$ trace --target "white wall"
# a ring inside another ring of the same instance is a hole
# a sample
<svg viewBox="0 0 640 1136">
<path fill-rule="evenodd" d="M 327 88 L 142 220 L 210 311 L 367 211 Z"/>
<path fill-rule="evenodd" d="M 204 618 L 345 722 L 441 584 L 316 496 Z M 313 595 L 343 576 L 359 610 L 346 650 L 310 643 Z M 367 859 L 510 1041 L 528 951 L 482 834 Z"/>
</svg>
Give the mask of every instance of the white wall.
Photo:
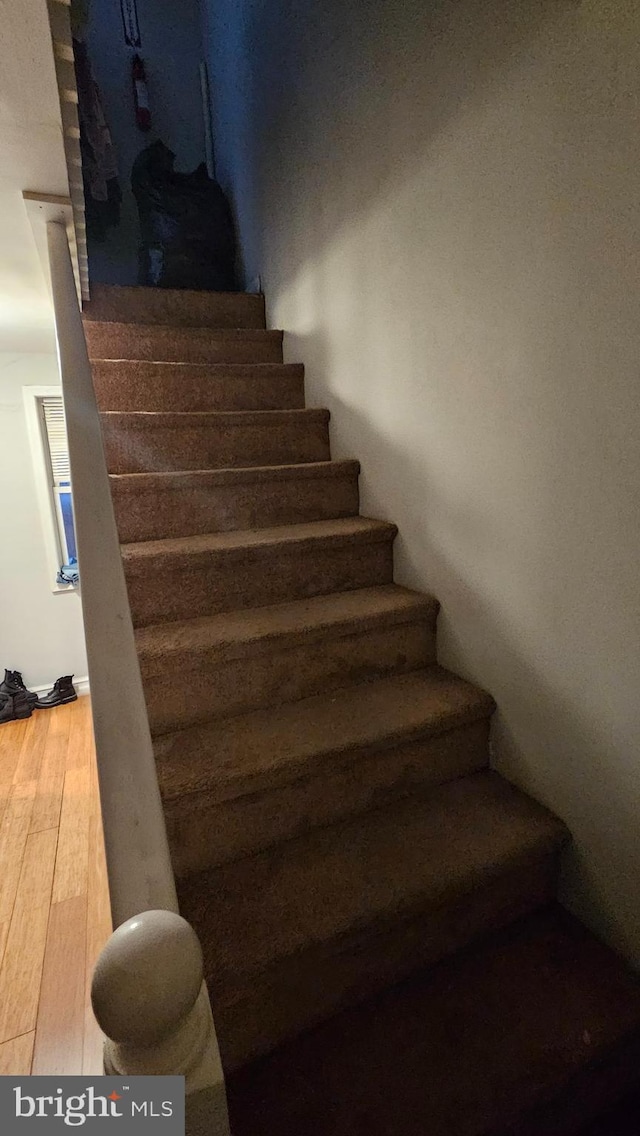
<svg viewBox="0 0 640 1136">
<path fill-rule="evenodd" d="M 89 243 L 91 280 L 107 283 L 132 284 L 137 283 L 139 234 L 137 208 L 130 187 L 131 168 L 139 152 L 159 137 L 176 153 L 176 170 L 192 170 L 204 160 L 204 128 L 200 89 L 199 67 L 202 51 L 197 0 L 137 0 L 141 42 L 139 53 L 144 60 L 153 129 L 146 134 L 136 127 L 132 89 L 131 63 L 135 50 L 125 45 L 119 0 L 91 0 L 86 38 L 94 78 L 100 87 L 105 113 L 117 151 L 123 201 L 119 227 L 110 230 L 104 244 Z"/>
<path fill-rule="evenodd" d="M 640 85 L 640 6 L 633 0 L 446 0 L 345 4 L 335 0 L 307 0 L 293 8 L 283 0 L 204 0 L 207 47 L 214 76 L 218 174 L 235 199 L 247 278 L 262 273 L 272 325 L 286 328 L 288 357 L 306 362 L 310 403 L 330 406 L 334 454 L 360 457 L 363 512 L 398 521 L 397 579 L 441 598 L 440 647 L 444 662 L 492 690 L 500 707 L 493 735 L 495 764 L 566 818 L 576 840 L 565 873 L 563 897 L 636 961 L 640 962 L 640 601 L 638 584 L 640 439 L 640 218 L 638 180 Z"/>
<path fill-rule="evenodd" d="M 80 598 L 75 591 L 54 594 L 47 563 L 23 402 L 23 386 L 50 386 L 59 384 L 56 356 L 43 354 L 15 354 L 3 352 L 0 356 L 0 483 L 2 490 L 0 509 L 2 516 L 0 547 L 0 672 L 5 668 L 21 670 L 26 683 L 34 687 L 50 685 L 62 674 L 74 673 L 78 679 L 86 677 L 87 668 Z"/>
<path fill-rule="evenodd" d="M 59 101 L 46 0 L 0 0 L 0 351 L 56 352 L 51 302 L 22 196 L 22 190 L 68 195 L 68 184 Z"/>
</svg>

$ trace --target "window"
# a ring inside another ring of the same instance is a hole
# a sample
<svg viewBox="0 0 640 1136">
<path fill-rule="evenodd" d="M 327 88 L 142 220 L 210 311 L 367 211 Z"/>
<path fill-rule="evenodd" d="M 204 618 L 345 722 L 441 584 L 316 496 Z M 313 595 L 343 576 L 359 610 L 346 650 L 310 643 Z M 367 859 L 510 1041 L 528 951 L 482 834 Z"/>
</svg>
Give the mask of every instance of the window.
<svg viewBox="0 0 640 1136">
<path fill-rule="evenodd" d="M 72 586 L 57 579 L 60 568 L 77 557 L 77 552 L 73 516 L 69 460 L 63 402 L 59 387 L 24 387 L 23 392 L 28 430 L 51 588 L 55 592 L 67 591 Z"/>
<path fill-rule="evenodd" d="M 77 559 L 71 491 L 70 469 L 64 410 L 62 397 L 43 397 L 39 401 L 41 410 L 48 456 L 48 466 L 61 558 L 60 564 L 67 564 L 73 559 Z"/>
</svg>

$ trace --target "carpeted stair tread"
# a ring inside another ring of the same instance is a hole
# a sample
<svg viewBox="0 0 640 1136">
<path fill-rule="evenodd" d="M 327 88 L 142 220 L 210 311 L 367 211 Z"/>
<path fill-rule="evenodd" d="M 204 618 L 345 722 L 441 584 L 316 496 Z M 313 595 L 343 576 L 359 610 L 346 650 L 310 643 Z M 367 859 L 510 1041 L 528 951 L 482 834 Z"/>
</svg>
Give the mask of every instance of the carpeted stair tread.
<svg viewBox="0 0 640 1136">
<path fill-rule="evenodd" d="M 102 412 L 101 416 L 107 467 L 110 473 L 195 469 L 266 466 L 270 464 L 316 462 L 330 459 L 328 426 L 329 412 L 323 409 L 295 409 L 290 410 L 212 411 Z"/>
<path fill-rule="evenodd" d="M 244 363 L 263 362 L 282 363 L 282 331 L 246 328 L 219 328 L 196 326 L 177 326 L 155 323 L 112 321 L 106 322 L 89 320 L 83 324 L 90 359 L 128 359 L 175 362 L 240 362 Z"/>
<path fill-rule="evenodd" d="M 203 617 L 225 611 L 259 607 L 320 595 L 391 583 L 393 576 L 393 544 L 396 534 L 396 526 L 363 518 L 340 519 L 224 533 L 213 533 L 124 545 L 122 551 L 132 616 L 135 626 Z"/>
<path fill-rule="evenodd" d="M 220 531 L 244 530 L 355 515 L 359 505 L 358 479 L 360 463 L 351 460 L 228 468 L 111 475 L 110 481 L 120 539 L 124 543 Z"/>
<path fill-rule="evenodd" d="M 583 1123 L 636 1081 L 640 1044 L 640 983 L 619 958 L 555 904 L 525 918 L 356 1007 L 343 1012 L 230 1077 L 226 1083 L 233 1136 L 282 1136 L 286 1133 L 331 1136 L 576 1136 Z"/>
<path fill-rule="evenodd" d="M 213 533 L 126 544 L 122 546 L 122 556 L 128 575 L 146 572 L 151 565 L 157 571 L 166 570 L 176 558 L 185 558 L 185 568 L 195 568 L 213 556 L 226 556 L 242 559 L 260 551 L 287 546 L 292 548 L 309 544 L 318 549 L 329 543 L 332 547 L 355 543 L 359 544 L 391 541 L 397 533 L 397 527 L 387 522 L 356 516 L 289 525 L 278 526 L 255 530 L 234 530 L 230 532 Z"/>
<path fill-rule="evenodd" d="M 373 750 L 390 749 L 397 744 L 432 736 L 489 716 L 495 707 L 491 696 L 438 666 L 412 673 L 346 687 L 340 690 L 272 708 L 239 715 L 157 738 L 154 746 L 163 798 L 169 800 L 208 790 L 218 802 L 273 789 L 299 777 L 309 776 L 336 761 L 353 755 L 355 760 Z"/>
<path fill-rule="evenodd" d="M 180 326 L 201 326 L 243 328 L 265 328 L 265 308 L 263 295 L 237 292 L 216 292 L 137 286 L 114 286 L 91 282 L 91 300 L 82 307 L 84 321 L 159 323 Z"/>
<path fill-rule="evenodd" d="M 302 425 L 306 422 L 314 421 L 324 423 L 329 421 L 329 411 L 325 409 L 296 408 L 280 410 L 204 411 L 101 411 L 104 424 L 119 428 L 144 430 L 217 426 L 227 429 L 240 428 L 251 425 L 274 429 L 281 423 L 297 423 Z"/>
<path fill-rule="evenodd" d="M 424 797 L 419 795 L 309 833 L 258 854 L 187 878 L 180 885 L 181 910 L 200 930 L 209 971 L 215 982 L 215 1004 L 233 1003 L 235 995 L 254 976 L 293 955 L 365 929 L 371 933 L 426 908 L 438 909 L 507 871 L 554 853 L 568 837 L 564 825 L 543 807 L 490 771 L 455 780 Z"/>
<path fill-rule="evenodd" d="M 279 330 L 232 328 L 212 328 L 200 325 L 183 327 L 171 324 L 157 324 L 116 321 L 88 321 L 85 325 L 85 334 L 88 343 L 90 358 L 103 359 L 119 359 L 136 358 L 136 355 L 120 355 L 107 351 L 100 353 L 94 349 L 106 343 L 117 347 L 120 340 L 134 346 L 137 339 L 145 343 L 162 343 L 173 340 L 177 343 L 227 343 L 232 344 L 240 342 L 261 344 L 268 343 L 282 343 L 283 332 Z M 178 359 L 177 362 L 191 362 L 186 359 Z"/>
<path fill-rule="evenodd" d="M 234 714 L 293 701 L 358 682 L 367 681 L 394 673 L 409 673 L 435 662 L 437 601 L 381 582 L 346 591 L 327 591 L 309 598 L 274 602 L 255 609 L 243 608 L 145 626 L 137 631 L 138 653 L 151 731 L 154 736 Z M 389 547 L 372 545 L 371 550 Z"/>
<path fill-rule="evenodd" d="M 296 364 L 233 364 L 161 362 L 130 360 L 94 360 L 92 364 L 93 381 L 99 405 L 102 411 L 146 411 L 267 410 L 304 408 L 304 366 Z"/>
<path fill-rule="evenodd" d="M 359 474 L 360 464 L 356 459 L 338 459 L 328 461 L 277 465 L 195 470 L 146 472 L 127 474 L 110 474 L 110 482 L 119 494 L 133 494 L 143 491 L 149 491 L 162 493 L 172 489 L 182 489 L 189 486 L 210 487 L 258 483 L 262 481 L 281 481 L 341 477 L 346 473 Z"/>
<path fill-rule="evenodd" d="M 335 593 L 261 608 L 222 613 L 214 616 L 154 625 L 139 629 L 136 633 L 137 648 L 143 675 L 151 675 L 163 670 L 166 662 L 172 655 L 175 660 L 197 653 L 210 654 L 228 658 L 241 657 L 248 649 L 253 651 L 268 650 L 275 639 L 280 643 L 303 636 L 307 645 L 334 633 L 352 629 L 355 624 L 360 631 L 383 624 L 389 626 L 414 620 L 422 614 L 433 617 L 439 606 L 435 598 L 391 584 L 349 592 Z"/>
</svg>

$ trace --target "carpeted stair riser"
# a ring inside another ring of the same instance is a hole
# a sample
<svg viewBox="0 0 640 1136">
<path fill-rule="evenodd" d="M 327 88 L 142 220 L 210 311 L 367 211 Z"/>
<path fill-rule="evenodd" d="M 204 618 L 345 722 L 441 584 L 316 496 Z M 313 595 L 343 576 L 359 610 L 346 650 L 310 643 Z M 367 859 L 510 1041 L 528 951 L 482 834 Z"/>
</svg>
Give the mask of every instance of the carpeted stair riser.
<svg viewBox="0 0 640 1136">
<path fill-rule="evenodd" d="M 246 328 L 257 329 L 265 327 L 265 308 L 263 296 L 244 293 L 206 292 L 174 289 L 107 286 L 91 282 L 91 301 L 83 306 L 83 320 L 88 321 L 120 322 L 220 328 Z"/>
<path fill-rule="evenodd" d="M 106 460 L 109 473 L 162 472 L 292 464 L 328 461 L 330 457 L 328 426 L 328 412 L 302 410 L 228 414 L 140 414 L 102 413 L 102 420 Z"/>
<path fill-rule="evenodd" d="M 231 629 L 228 640 L 209 643 L 207 621 L 201 621 L 204 630 L 202 642 L 195 641 L 195 627 L 187 624 L 163 624 L 137 630 L 138 652 L 151 730 L 154 735 L 218 717 L 300 699 L 352 683 L 371 680 L 384 675 L 407 673 L 435 662 L 435 629 L 438 605 L 427 596 L 424 601 L 397 611 L 381 611 L 380 616 L 346 618 L 338 623 L 305 627 L 280 634 L 277 629 L 255 638 L 236 640 Z M 252 612 L 239 612 L 211 618 L 232 626 L 231 620 Z M 333 602 L 332 595 L 307 601 L 310 605 L 324 599 L 329 607 Z M 341 598 L 360 597 L 361 591 L 341 594 Z M 256 609 L 259 614 L 271 609 Z"/>
<path fill-rule="evenodd" d="M 324 943 L 311 955 L 288 959 L 270 973 L 260 977 L 230 1004 L 217 1000 L 215 958 L 205 958 L 205 979 L 208 985 L 224 1069 L 230 1072 L 349 1006 L 356 1005 L 419 970 L 455 953 L 486 933 L 499 929 L 551 902 L 557 893 L 559 856 L 548 854 L 525 866 L 515 866 L 486 884 L 475 886 L 456 901 L 449 899 L 439 908 L 426 911 L 405 922 L 393 917 L 384 930 L 352 935 L 341 940 L 333 954 Z M 206 944 L 206 930 L 192 918 L 179 880 L 178 891 L 182 914 L 194 924 Z"/>
<path fill-rule="evenodd" d="M 381 806 L 396 797 L 431 788 L 485 768 L 488 763 L 489 720 L 485 719 L 456 728 L 436 737 L 422 739 L 359 754 L 352 752 L 314 769 L 310 761 L 307 775 L 286 784 L 220 801 L 215 791 L 193 793 L 163 801 L 173 866 L 177 876 L 185 876 L 249 855 L 302 834 L 310 828 L 328 825 L 351 815 Z M 212 763 L 215 759 L 215 738 L 212 743 Z M 159 778 L 162 790 L 162 769 L 160 765 Z"/>
<path fill-rule="evenodd" d="M 319 1136 L 496 1136 L 630 1136 L 637 1131 L 637 1102 L 630 1102 L 627 1124 L 606 1119 L 593 1127 L 587 1122 L 636 1084 L 640 1067 L 640 984 L 621 961 L 557 905 L 551 905 L 422 972 L 364 1004 L 337 1016 L 226 1080 L 233 1136 L 280 1136 L 284 1133 L 312 1133 Z"/>
<path fill-rule="evenodd" d="M 282 335 L 281 331 L 214 329 L 195 327 L 182 327 L 116 322 L 110 324 L 89 321 L 84 326 L 90 359 L 124 359 L 190 363 L 282 363 Z"/>
<path fill-rule="evenodd" d="M 435 649 L 427 628 L 417 623 L 347 635 L 309 646 L 301 642 L 273 654 L 218 661 L 210 656 L 186 655 L 176 667 L 168 657 L 160 673 L 147 677 L 142 659 L 144 689 L 152 733 L 161 733 L 228 714 L 233 714 L 270 704 L 303 698 L 327 689 L 336 689 L 349 682 L 368 681 L 390 672 L 403 673 L 435 661 Z"/>
<path fill-rule="evenodd" d="M 122 543 L 188 536 L 203 533 L 262 528 L 289 523 L 293 524 L 357 515 L 359 507 L 358 475 L 360 465 L 353 460 L 284 467 L 204 471 L 185 473 L 112 476 L 111 487 L 118 532 Z"/>
<path fill-rule="evenodd" d="M 129 360 L 95 360 L 92 366 L 94 385 L 99 405 L 102 411 L 224 411 L 302 409 L 304 405 L 304 368 L 299 365 L 247 364 L 215 365 L 144 362 Z"/>
<path fill-rule="evenodd" d="M 162 621 L 181 620 L 233 610 L 265 606 L 283 601 L 389 583 L 393 580 L 393 541 L 396 531 L 394 526 L 381 526 L 366 534 L 367 539 L 286 542 L 263 547 L 239 547 L 220 552 L 160 552 L 155 556 L 134 557 L 139 545 L 122 549 L 129 599 L 134 625 L 141 626 Z"/>
<path fill-rule="evenodd" d="M 348 1005 L 362 1000 L 420 967 L 437 961 L 487 930 L 497 928 L 552 900 L 557 882 L 557 857 L 567 832 L 555 818 L 493 774 L 483 773 L 446 784 L 425 798 L 414 797 L 310 833 L 262 853 L 179 881 L 181 911 L 198 929 L 205 951 L 205 967 L 224 1067 L 232 1069 Z"/>
<path fill-rule="evenodd" d="M 439 667 L 433 666 L 404 675 L 392 676 L 291 703 L 226 718 L 156 738 L 154 745 L 160 787 L 171 834 L 174 860 L 180 871 L 201 869 L 255 851 L 304 830 L 380 804 L 393 795 L 440 784 L 485 766 L 488 759 L 488 725 L 495 706 L 489 695 Z"/>
</svg>

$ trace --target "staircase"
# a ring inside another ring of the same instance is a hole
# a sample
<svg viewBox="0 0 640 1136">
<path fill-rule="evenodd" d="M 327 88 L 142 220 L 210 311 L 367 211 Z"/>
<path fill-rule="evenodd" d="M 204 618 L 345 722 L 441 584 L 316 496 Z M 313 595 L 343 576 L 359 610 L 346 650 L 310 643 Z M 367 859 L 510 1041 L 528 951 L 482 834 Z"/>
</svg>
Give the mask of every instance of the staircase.
<svg viewBox="0 0 640 1136">
<path fill-rule="evenodd" d="M 560 821 L 489 769 L 488 732 L 494 705 L 489 695 L 438 666 L 436 655 L 437 600 L 393 584 L 394 525 L 358 516 L 358 463 L 330 460 L 328 411 L 304 408 L 303 367 L 282 362 L 282 333 L 266 330 L 262 297 L 95 286 L 84 316 L 147 705 L 181 909 L 199 934 L 228 1087 L 234 1136 L 356 1136 L 478 1136 L 489 1133 L 568 1133 L 635 1083 L 640 1043 L 640 988 L 622 964 L 554 904 L 560 851 L 568 835 Z"/>
</svg>

